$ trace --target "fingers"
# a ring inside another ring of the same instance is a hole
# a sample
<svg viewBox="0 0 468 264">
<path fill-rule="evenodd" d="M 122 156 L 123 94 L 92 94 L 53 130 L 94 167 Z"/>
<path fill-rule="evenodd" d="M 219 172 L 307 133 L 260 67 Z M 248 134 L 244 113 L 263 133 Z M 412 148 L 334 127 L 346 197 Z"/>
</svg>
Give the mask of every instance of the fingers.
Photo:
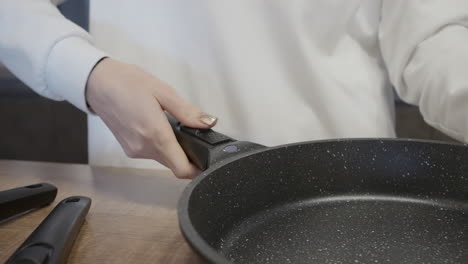
<svg viewBox="0 0 468 264">
<path fill-rule="evenodd" d="M 109 59 L 101 62 L 93 72 L 93 76 L 89 82 L 86 96 L 93 109 L 102 119 L 112 132 L 128 156 L 132 158 L 143 158 L 156 160 L 172 170 L 177 178 L 192 178 L 201 172 L 191 163 L 178 143 L 170 125 L 163 110 L 165 109 L 185 125 L 197 128 L 209 128 L 215 125 L 217 118 L 206 114 L 196 106 L 190 104 L 177 95 L 174 89 L 135 66 L 123 63 Z"/>
<path fill-rule="evenodd" d="M 217 118 L 204 112 L 199 108 L 187 102 L 176 93 L 174 89 L 166 85 L 155 92 L 155 96 L 161 107 L 170 113 L 180 122 L 189 127 L 206 129 L 214 126 L 217 122 Z M 165 117 L 164 130 L 169 130 L 164 134 L 170 134 L 172 138 L 168 139 L 168 145 L 164 148 L 165 156 L 167 162 L 166 166 L 169 167 L 178 178 L 192 178 L 199 174 L 201 171 L 192 164 L 188 159 L 181 147 L 178 143 L 170 125 Z"/>
<path fill-rule="evenodd" d="M 173 132 L 171 127 L 166 118 L 165 114 L 161 110 L 158 114 L 157 120 L 159 120 L 158 125 L 160 126 L 159 135 L 154 135 L 153 144 L 155 149 L 159 149 L 160 157 L 148 157 L 158 160 L 171 170 L 177 178 L 191 179 L 200 173 L 200 170 L 195 167 L 188 159 L 185 153 L 179 144 Z"/>
<path fill-rule="evenodd" d="M 178 120 L 183 124 L 189 127 L 205 129 L 213 127 L 217 123 L 217 118 L 211 115 L 204 112 L 199 108 L 187 102 L 178 95 L 177 94 L 174 89 L 166 85 L 155 92 L 155 96 L 163 108 L 171 114 Z"/>
</svg>

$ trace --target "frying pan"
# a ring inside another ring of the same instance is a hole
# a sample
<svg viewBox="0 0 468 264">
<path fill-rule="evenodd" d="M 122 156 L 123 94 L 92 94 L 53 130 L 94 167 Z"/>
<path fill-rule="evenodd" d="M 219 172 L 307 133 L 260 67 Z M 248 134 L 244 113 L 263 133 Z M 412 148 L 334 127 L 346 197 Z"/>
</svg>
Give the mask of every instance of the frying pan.
<svg viewBox="0 0 468 264">
<path fill-rule="evenodd" d="M 200 256 L 213 263 L 468 263 L 468 146 L 430 141 L 399 139 L 351 139 L 316 141 L 268 147 L 248 142 L 237 141 L 212 130 L 200 130 L 185 127 L 171 117 L 167 116 L 179 141 L 186 153 L 195 164 L 205 171 L 187 186 L 180 199 L 178 207 L 179 224 L 185 239 Z"/>
</svg>

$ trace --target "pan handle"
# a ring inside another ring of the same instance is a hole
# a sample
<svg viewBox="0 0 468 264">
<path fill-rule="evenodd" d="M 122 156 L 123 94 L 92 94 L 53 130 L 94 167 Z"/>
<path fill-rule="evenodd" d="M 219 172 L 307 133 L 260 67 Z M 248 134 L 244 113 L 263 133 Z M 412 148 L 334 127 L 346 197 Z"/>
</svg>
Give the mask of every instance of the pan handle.
<svg viewBox="0 0 468 264">
<path fill-rule="evenodd" d="M 7 221 L 12 218 L 35 209 L 43 207 L 53 202 L 57 194 L 57 189 L 54 185 L 46 183 L 40 183 L 17 188 L 3 191 L 0 191 L 0 222 Z"/>
<path fill-rule="evenodd" d="M 65 263 L 88 212 L 91 204 L 91 198 L 80 196 L 73 196 L 62 200 L 34 231 L 9 259 L 6 263 L 11 264 L 29 263 L 34 264 L 60 264 Z"/>
<path fill-rule="evenodd" d="M 186 154 L 195 165 L 202 170 L 205 170 L 215 163 L 225 159 L 257 149 L 264 148 L 266 147 L 259 144 L 243 141 L 239 141 L 211 129 L 200 129 L 190 128 L 183 125 L 171 115 L 166 112 L 166 115 L 179 143 Z"/>
</svg>

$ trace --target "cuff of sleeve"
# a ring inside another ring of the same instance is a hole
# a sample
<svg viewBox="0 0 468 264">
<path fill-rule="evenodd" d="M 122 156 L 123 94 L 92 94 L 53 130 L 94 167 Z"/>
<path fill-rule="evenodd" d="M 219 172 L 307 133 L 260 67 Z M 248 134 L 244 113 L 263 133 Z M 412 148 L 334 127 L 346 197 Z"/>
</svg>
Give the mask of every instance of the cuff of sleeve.
<svg viewBox="0 0 468 264">
<path fill-rule="evenodd" d="M 72 104 L 81 110 L 89 114 L 93 113 L 88 107 L 86 101 L 85 90 L 88 78 L 91 71 L 98 62 L 107 55 L 93 46 L 89 41 L 79 37 L 70 37 L 62 40 L 55 44 L 48 57 L 46 72 L 46 82 L 49 90 L 59 95 Z"/>
</svg>

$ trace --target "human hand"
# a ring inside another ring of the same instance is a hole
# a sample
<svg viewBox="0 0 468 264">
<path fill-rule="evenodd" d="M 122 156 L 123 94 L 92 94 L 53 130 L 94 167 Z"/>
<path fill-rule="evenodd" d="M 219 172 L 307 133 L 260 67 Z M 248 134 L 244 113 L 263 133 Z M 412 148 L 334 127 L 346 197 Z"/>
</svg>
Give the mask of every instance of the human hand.
<svg viewBox="0 0 468 264">
<path fill-rule="evenodd" d="M 176 91 L 167 84 L 147 73 L 135 65 L 126 64 L 112 59 L 107 58 L 99 62 L 90 74 L 87 84 L 86 97 L 91 108 L 104 122 L 114 135 L 129 157 L 136 158 L 154 159 L 172 170 L 177 178 L 192 178 L 200 172 L 189 160 L 178 143 L 164 112 L 164 109 L 185 125 L 194 128 L 206 129 L 216 125 L 217 118 L 207 114 L 197 107 L 187 102 L 177 95 Z"/>
</svg>

